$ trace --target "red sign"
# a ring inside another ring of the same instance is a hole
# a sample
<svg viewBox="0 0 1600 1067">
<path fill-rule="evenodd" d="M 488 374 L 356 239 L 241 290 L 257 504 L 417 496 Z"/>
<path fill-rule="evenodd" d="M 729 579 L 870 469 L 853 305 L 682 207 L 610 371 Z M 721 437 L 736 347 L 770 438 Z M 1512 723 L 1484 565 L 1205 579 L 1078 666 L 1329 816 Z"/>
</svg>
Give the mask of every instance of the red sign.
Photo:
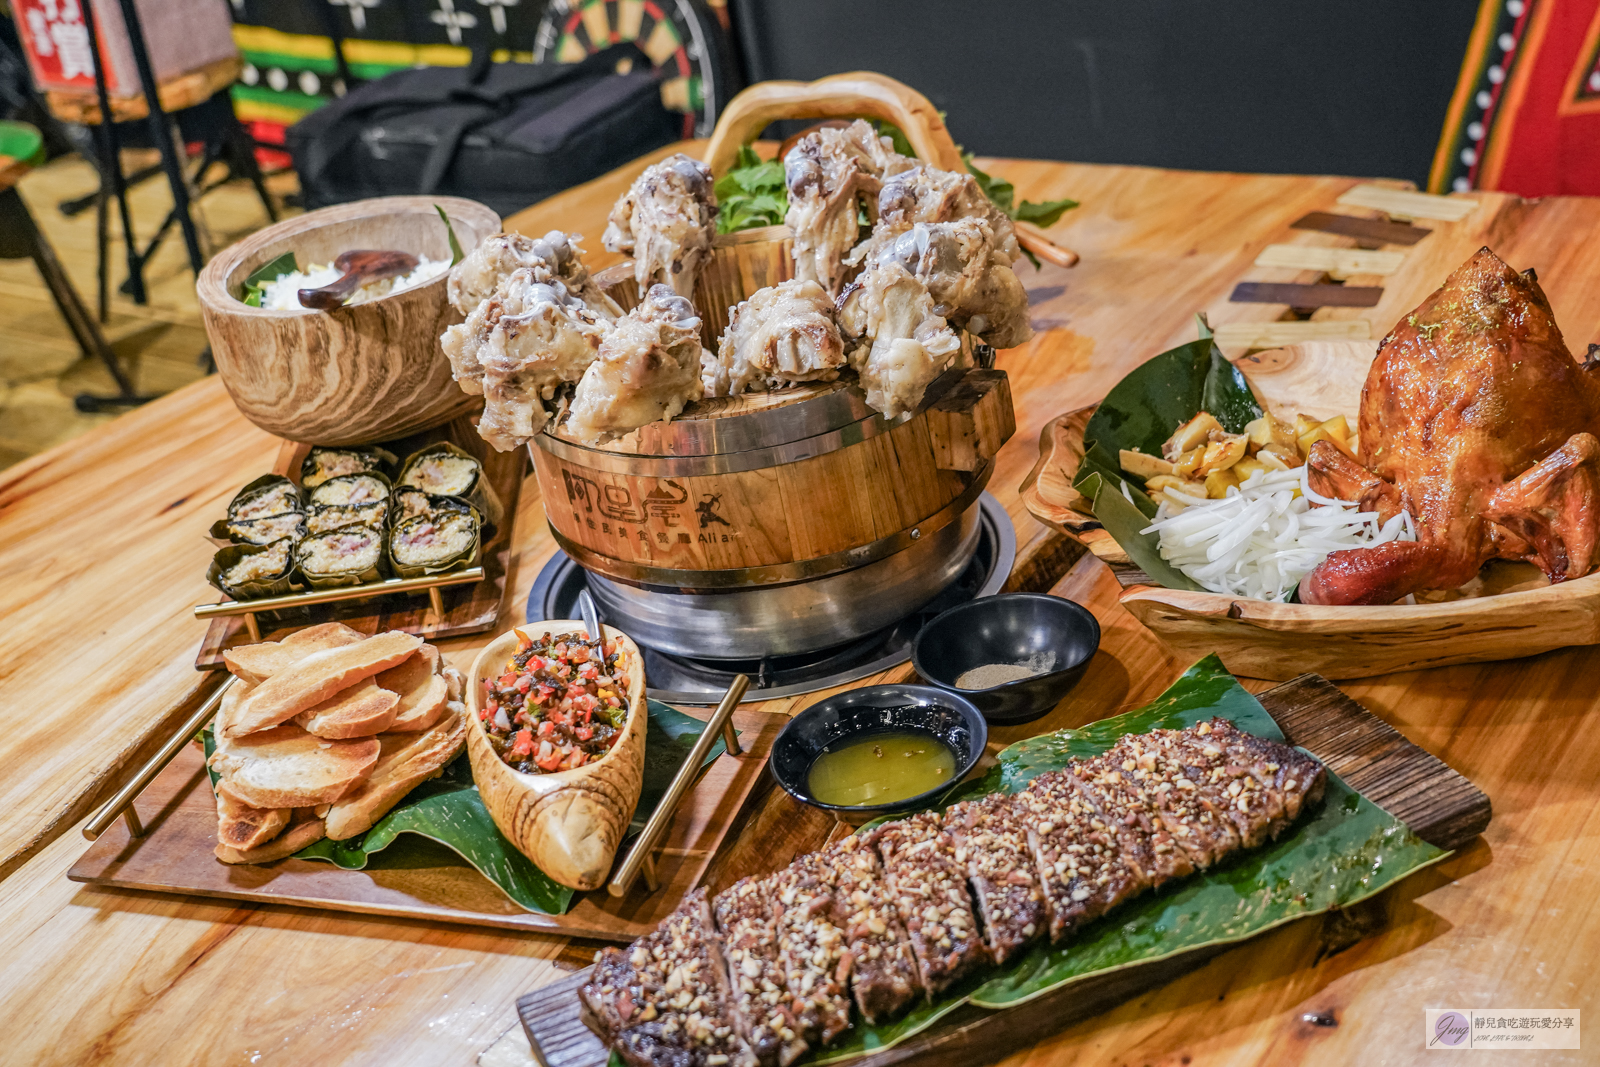
<svg viewBox="0 0 1600 1067">
<path fill-rule="evenodd" d="M 36 81 L 41 88 L 86 90 L 93 91 L 95 85 L 93 59 L 83 5 L 88 0 L 13 0 L 12 9 Z M 114 66 L 107 60 L 102 46 L 102 62 L 109 92 L 116 92 L 117 84 Z M 104 41 L 103 23 L 97 23 L 100 40 Z"/>
</svg>

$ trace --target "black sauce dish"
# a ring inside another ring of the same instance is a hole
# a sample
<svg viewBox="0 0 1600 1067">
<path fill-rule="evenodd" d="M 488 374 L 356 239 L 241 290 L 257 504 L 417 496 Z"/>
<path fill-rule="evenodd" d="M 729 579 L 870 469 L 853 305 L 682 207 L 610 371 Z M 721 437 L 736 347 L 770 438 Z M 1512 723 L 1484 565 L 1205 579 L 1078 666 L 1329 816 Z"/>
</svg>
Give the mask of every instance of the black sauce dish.
<svg viewBox="0 0 1600 1067">
<path fill-rule="evenodd" d="M 924 625 L 913 645 L 913 664 L 919 675 L 937 688 L 963 697 L 977 706 L 989 723 L 1002 726 L 1030 722 L 1048 713 L 1080 679 L 1100 645 L 1100 626 L 1089 610 L 1068 599 L 1037 593 L 1012 593 L 973 599 L 944 612 Z M 1050 672 L 982 689 L 959 688 L 955 681 L 966 672 L 983 665 L 1023 663 L 1034 657 L 1054 652 L 1057 664 Z"/>
<path fill-rule="evenodd" d="M 834 812 L 843 821 L 856 824 L 884 815 L 910 811 L 929 804 L 970 773 L 983 754 L 988 731 L 983 715 L 973 703 L 961 695 L 936 688 L 914 685 L 880 685 L 860 688 L 825 699 L 791 719 L 775 740 L 768 765 L 779 785 L 799 802 Z M 957 767 L 950 782 L 916 796 L 886 804 L 836 805 L 819 801 L 809 792 L 809 776 L 812 765 L 824 749 L 836 743 L 889 731 L 906 731 L 930 734 L 952 750 Z"/>
</svg>

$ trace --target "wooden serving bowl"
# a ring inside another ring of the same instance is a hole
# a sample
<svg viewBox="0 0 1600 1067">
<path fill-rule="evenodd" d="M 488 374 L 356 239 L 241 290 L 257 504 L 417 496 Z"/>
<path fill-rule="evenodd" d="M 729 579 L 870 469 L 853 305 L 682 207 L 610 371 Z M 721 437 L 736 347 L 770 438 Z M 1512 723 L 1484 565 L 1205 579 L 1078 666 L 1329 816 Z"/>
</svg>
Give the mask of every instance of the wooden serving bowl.
<svg viewBox="0 0 1600 1067">
<path fill-rule="evenodd" d="M 1119 602 L 1148 628 L 1183 654 L 1196 657 L 1216 651 L 1232 673 L 1281 681 L 1312 671 L 1332 679 L 1351 679 L 1452 664 L 1517 658 L 1568 646 L 1600 643 L 1600 572 L 1553 586 L 1532 564 L 1494 561 L 1466 588 L 1431 594 L 1417 605 L 1331 606 L 1274 603 L 1213 593 L 1169 589 L 1152 584 L 1094 518 L 1072 484 L 1083 455 L 1083 434 L 1093 406 L 1052 419 L 1041 432 L 1039 460 L 1020 489 L 1025 506 L 1042 522 L 1079 540 L 1111 568 L 1125 587 Z M 1341 413 L 1354 417 L 1377 342 L 1312 342 L 1246 356 L 1237 361 L 1262 405 L 1290 421 L 1298 411 L 1322 419 Z"/>
<path fill-rule="evenodd" d="M 641 649 L 622 632 L 605 625 L 605 636 L 623 650 L 630 713 L 621 738 L 602 759 L 575 769 L 545 774 L 526 774 L 509 767 L 495 754 L 479 714 L 483 706 L 483 679 L 501 672 L 519 645 L 517 629 L 501 635 L 483 649 L 474 662 L 468 683 L 469 723 L 467 747 L 474 777 L 485 805 L 499 830 L 546 874 L 563 885 L 586 892 L 603 885 L 639 800 L 642 786 L 646 730 L 645 674 Z M 582 621 L 562 620 L 528 624 L 521 629 L 529 635 L 583 633 Z"/>
<path fill-rule="evenodd" d="M 364 200 L 314 211 L 273 225 L 218 253 L 201 272 L 196 287 L 218 372 L 241 414 L 264 430 L 289 440 L 326 445 L 356 444 L 397 438 L 434 427 L 482 406 L 481 399 L 461 392 L 437 340 L 445 328 L 463 320 L 446 299 L 447 273 L 417 288 L 332 312 L 271 310 L 247 306 L 238 297 L 247 276 L 286 252 L 294 252 L 301 267 L 331 262 L 341 252 L 358 249 L 398 250 L 437 259 L 450 257 L 447 235 L 434 205 L 445 209 L 464 251 L 501 229 L 499 215 L 478 202 L 453 197 L 397 196 Z"/>
</svg>

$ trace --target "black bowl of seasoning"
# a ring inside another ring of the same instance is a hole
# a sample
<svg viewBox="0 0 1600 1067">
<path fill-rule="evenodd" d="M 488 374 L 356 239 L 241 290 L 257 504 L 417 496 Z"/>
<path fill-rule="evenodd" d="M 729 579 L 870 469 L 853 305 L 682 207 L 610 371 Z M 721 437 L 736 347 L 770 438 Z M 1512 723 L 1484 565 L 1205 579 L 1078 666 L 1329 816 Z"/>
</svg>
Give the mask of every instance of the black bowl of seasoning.
<svg viewBox="0 0 1600 1067">
<path fill-rule="evenodd" d="M 927 805 L 967 775 L 981 758 L 987 738 L 987 726 L 980 710 L 963 696 L 940 689 L 914 685 L 881 685 L 861 688 L 833 696 L 801 712 L 786 725 L 775 740 L 769 764 L 776 781 L 797 801 L 835 812 L 842 821 L 854 823 Z"/>
<path fill-rule="evenodd" d="M 1074 601 L 1044 594 L 1016 593 L 977 598 L 945 611 L 924 625 L 913 646 L 913 665 L 921 677 L 938 688 L 956 693 L 975 704 L 991 724 L 1002 725 L 1026 723 L 1047 714 L 1079 680 L 1098 648 L 1102 634 L 1094 615 Z"/>
</svg>

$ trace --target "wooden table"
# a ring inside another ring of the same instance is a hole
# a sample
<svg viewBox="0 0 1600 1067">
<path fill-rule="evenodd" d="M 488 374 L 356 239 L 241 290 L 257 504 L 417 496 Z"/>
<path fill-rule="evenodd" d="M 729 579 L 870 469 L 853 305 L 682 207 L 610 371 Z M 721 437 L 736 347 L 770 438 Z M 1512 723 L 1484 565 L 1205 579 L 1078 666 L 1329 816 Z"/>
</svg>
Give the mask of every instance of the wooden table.
<svg viewBox="0 0 1600 1067">
<path fill-rule="evenodd" d="M 200 680 L 190 665 L 203 629 L 189 609 L 206 597 L 204 530 L 233 490 L 269 465 L 276 442 L 238 417 L 216 378 L 207 380 L 0 474 L 0 853 L 0 1064 L 439 1063 L 515 1063 L 526 1051 L 513 1027 L 515 997 L 587 961 L 595 946 L 532 935 L 85 888 L 62 877 L 85 846 L 76 828 L 98 797 L 182 715 Z M 1443 669 L 1346 685 L 1345 690 L 1490 792 L 1497 817 L 1479 844 L 1351 913 L 1294 924 L 1221 956 L 1201 970 L 1007 1061 L 1011 1063 L 1159 1064 L 1418 1063 L 1424 1006 L 1598 1008 L 1591 963 L 1600 953 L 1600 819 L 1592 799 L 1600 773 L 1600 717 L 1593 714 L 1600 650 L 1570 650 L 1519 662 Z M 1338 243 L 1287 228 L 1302 213 L 1329 208 L 1351 179 L 1180 173 L 1139 168 L 994 161 L 1030 200 L 1069 195 L 1083 201 L 1053 232 L 1084 256 L 1076 270 L 1022 271 L 1033 300 L 1037 339 L 1002 356 L 1017 402 L 1018 434 L 1002 452 L 991 488 L 1015 518 L 1022 544 L 1039 532 L 1016 501 L 1041 426 L 1055 414 L 1096 400 L 1132 364 L 1193 335 L 1192 313 L 1205 309 L 1214 323 L 1271 319 L 1286 309 L 1226 303 L 1236 280 L 1313 280 L 1251 265 L 1268 242 Z M 1377 337 L 1481 243 L 1491 243 L 1517 267 L 1535 266 L 1575 349 L 1600 336 L 1600 200 L 1550 199 L 1535 204 L 1483 193 L 1479 212 L 1428 237 L 1387 280 L 1382 304 L 1324 314 L 1370 316 Z M 992 732 L 995 743 L 1103 717 L 1154 697 L 1184 666 L 1116 605 L 1117 584 L 1097 561 L 1082 558 L 1056 590 L 1087 604 L 1104 624 L 1104 647 L 1077 690 L 1044 721 Z M 615 259 L 597 250 L 605 213 L 636 167 L 558 196 L 512 220 L 529 234 L 559 227 L 586 234 L 595 266 Z M 524 492 L 504 619 L 520 620 L 527 591 L 552 548 L 535 487 Z M 451 660 L 466 664 L 479 641 L 446 642 Z M 1583 1053 L 1547 1053 L 1540 1063 L 1582 1062 Z M 767 705 L 792 711 L 819 694 Z"/>
</svg>

